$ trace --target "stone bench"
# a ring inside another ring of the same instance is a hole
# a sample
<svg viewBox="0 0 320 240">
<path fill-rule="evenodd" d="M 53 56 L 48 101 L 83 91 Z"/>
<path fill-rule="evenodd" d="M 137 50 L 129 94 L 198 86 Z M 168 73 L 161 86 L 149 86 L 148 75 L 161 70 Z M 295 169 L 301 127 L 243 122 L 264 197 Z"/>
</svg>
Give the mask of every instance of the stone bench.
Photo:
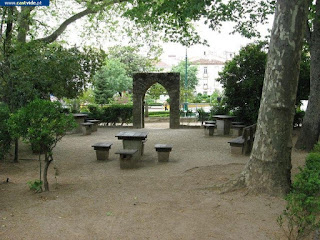
<svg viewBox="0 0 320 240">
<path fill-rule="evenodd" d="M 155 148 L 158 154 L 158 161 L 161 162 L 168 162 L 170 153 L 172 149 L 173 146 L 168 144 L 155 144 Z"/>
<path fill-rule="evenodd" d="M 243 131 L 242 135 L 236 138 L 229 141 L 228 142 L 230 145 L 232 154 L 250 154 L 252 148 L 255 135 L 256 128 L 256 124 L 253 124 L 253 125 L 243 128 Z"/>
<path fill-rule="evenodd" d="M 204 124 L 204 132 L 206 137 L 206 135 L 213 136 L 214 132 L 214 130 L 216 127 L 216 125 L 214 124 Z"/>
<path fill-rule="evenodd" d="M 83 135 L 90 135 L 92 133 L 92 129 L 93 123 L 85 122 L 86 123 L 81 123 L 81 126 Z"/>
<path fill-rule="evenodd" d="M 92 146 L 96 152 L 97 161 L 98 160 L 108 160 L 109 158 L 109 151 L 111 147 L 112 143 L 103 142 L 99 142 L 92 145 Z"/>
<path fill-rule="evenodd" d="M 208 120 L 203 123 L 207 124 L 216 124 L 216 121 L 214 120 Z"/>
<path fill-rule="evenodd" d="M 92 119 L 88 120 L 87 121 L 87 122 L 92 123 L 93 123 L 92 128 L 92 132 L 93 132 L 97 131 L 98 125 L 100 122 L 100 120 Z"/>
<path fill-rule="evenodd" d="M 120 149 L 115 153 L 120 155 L 120 168 L 123 169 L 130 169 L 137 168 L 138 166 L 139 159 L 138 154 L 138 150 L 136 149 Z"/>
</svg>

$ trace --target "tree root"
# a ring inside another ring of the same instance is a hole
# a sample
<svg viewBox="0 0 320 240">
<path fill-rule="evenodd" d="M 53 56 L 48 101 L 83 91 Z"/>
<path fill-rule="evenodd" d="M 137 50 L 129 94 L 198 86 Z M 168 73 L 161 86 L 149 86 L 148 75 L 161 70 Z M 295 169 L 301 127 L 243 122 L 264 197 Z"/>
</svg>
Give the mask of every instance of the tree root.
<svg viewBox="0 0 320 240">
<path fill-rule="evenodd" d="M 228 181 L 224 183 L 211 186 L 210 187 L 202 188 L 202 190 L 218 190 L 220 194 L 228 193 L 231 192 L 246 188 L 245 180 L 244 175 L 241 174 L 238 178 L 231 180 Z"/>
</svg>

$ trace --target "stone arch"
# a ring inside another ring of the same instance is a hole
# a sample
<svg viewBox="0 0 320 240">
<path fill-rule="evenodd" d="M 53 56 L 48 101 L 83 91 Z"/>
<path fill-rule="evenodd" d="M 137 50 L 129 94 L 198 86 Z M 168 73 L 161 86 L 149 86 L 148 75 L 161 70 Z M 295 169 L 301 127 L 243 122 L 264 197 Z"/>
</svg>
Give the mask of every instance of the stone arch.
<svg viewBox="0 0 320 240">
<path fill-rule="evenodd" d="M 133 75 L 133 128 L 143 128 L 144 126 L 143 104 L 146 91 L 154 84 L 157 83 L 161 84 L 167 91 L 169 95 L 170 99 L 170 128 L 176 129 L 180 127 L 180 114 L 179 110 L 180 104 L 179 105 L 180 91 L 180 73 L 137 73 Z"/>
</svg>

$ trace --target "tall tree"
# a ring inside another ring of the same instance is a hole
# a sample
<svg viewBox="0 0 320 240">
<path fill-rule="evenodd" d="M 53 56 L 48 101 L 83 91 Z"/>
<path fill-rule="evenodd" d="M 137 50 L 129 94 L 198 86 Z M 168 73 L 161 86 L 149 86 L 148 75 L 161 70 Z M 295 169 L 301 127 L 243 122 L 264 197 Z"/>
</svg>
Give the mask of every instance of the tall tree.
<svg viewBox="0 0 320 240">
<path fill-rule="evenodd" d="M 296 144 L 295 147 L 301 149 L 311 150 L 316 143 L 319 139 L 320 133 L 320 72 L 320 0 L 316 0 L 314 5 L 310 7 L 309 21 L 307 21 L 305 25 L 306 29 L 306 39 L 310 49 L 310 92 L 308 104 L 301 131 Z"/>
<path fill-rule="evenodd" d="M 253 192 L 264 193 L 281 196 L 289 192 L 291 181 L 291 160 L 292 138 L 292 124 L 293 120 L 299 73 L 299 69 L 305 26 L 307 19 L 309 0 L 278 0 L 277 3 L 268 56 L 261 102 L 258 119 L 258 126 L 251 156 L 249 161 L 244 171 L 240 182 L 244 184 Z"/>
<path fill-rule="evenodd" d="M 108 103 L 115 94 L 118 93 L 129 90 L 132 85 L 132 78 L 129 77 L 125 69 L 125 64 L 121 63 L 119 59 L 111 59 L 106 61 L 105 65 L 98 71 L 94 77 L 94 92 L 95 102 L 99 104 L 104 104 Z"/>
<path fill-rule="evenodd" d="M 180 101 L 183 102 L 186 100 L 184 98 L 186 93 L 188 95 L 188 99 L 193 96 L 193 93 L 198 83 L 198 79 L 197 75 L 198 71 L 198 67 L 193 65 L 192 67 L 188 61 L 187 68 L 187 85 L 185 85 L 186 69 L 185 71 L 186 65 L 186 61 L 182 61 L 178 63 L 178 65 L 172 67 L 171 71 L 180 73 Z"/>
</svg>

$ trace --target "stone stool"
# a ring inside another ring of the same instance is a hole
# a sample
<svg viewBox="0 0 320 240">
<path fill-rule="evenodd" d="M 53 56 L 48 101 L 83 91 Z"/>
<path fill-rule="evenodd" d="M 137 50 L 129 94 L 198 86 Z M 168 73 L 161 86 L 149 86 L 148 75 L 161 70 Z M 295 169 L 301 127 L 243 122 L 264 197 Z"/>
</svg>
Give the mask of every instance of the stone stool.
<svg viewBox="0 0 320 240">
<path fill-rule="evenodd" d="M 100 122 L 100 120 L 94 120 L 96 119 L 92 120 L 87 120 L 87 122 L 92 123 L 93 123 L 92 128 L 92 132 L 93 132 L 97 131 L 98 125 Z"/>
<path fill-rule="evenodd" d="M 93 123 L 85 122 L 86 123 L 81 123 L 81 126 L 83 135 L 90 135 L 92 132 L 92 127 Z"/>
<path fill-rule="evenodd" d="M 139 153 L 137 149 L 120 149 L 115 153 L 120 155 L 120 168 L 123 169 L 130 169 L 137 168 L 138 166 L 139 159 L 138 154 Z"/>
<path fill-rule="evenodd" d="M 173 146 L 168 144 L 155 144 L 155 148 L 158 154 L 158 161 L 161 162 L 168 162 L 169 158 L 169 155 L 171 151 Z"/>
<path fill-rule="evenodd" d="M 205 135 L 213 136 L 214 132 L 214 130 L 216 127 L 216 125 L 214 124 L 205 124 L 204 127 Z"/>
<path fill-rule="evenodd" d="M 100 143 L 96 143 L 93 145 L 92 146 L 96 152 L 97 161 L 98 160 L 108 160 L 109 158 L 109 151 L 111 147 L 112 143 L 102 142 L 98 142 Z"/>
</svg>

